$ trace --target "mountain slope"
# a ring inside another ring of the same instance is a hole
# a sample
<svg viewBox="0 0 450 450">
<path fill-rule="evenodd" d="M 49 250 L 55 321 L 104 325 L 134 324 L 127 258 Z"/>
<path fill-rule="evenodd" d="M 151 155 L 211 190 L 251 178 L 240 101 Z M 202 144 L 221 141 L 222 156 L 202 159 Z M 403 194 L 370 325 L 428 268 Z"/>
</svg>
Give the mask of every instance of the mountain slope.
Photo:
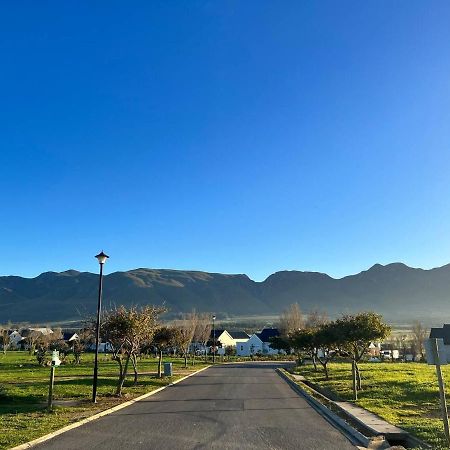
<svg viewBox="0 0 450 450">
<path fill-rule="evenodd" d="M 105 306 L 123 304 L 165 303 L 172 312 L 189 311 L 194 308 L 199 311 L 210 311 L 232 315 L 266 315 L 278 313 L 291 303 L 298 302 L 304 310 L 320 308 L 332 314 L 363 310 L 374 310 L 383 314 L 391 320 L 409 320 L 416 317 L 450 317 L 450 265 L 429 270 L 415 269 L 399 263 L 384 266 L 377 264 L 366 271 L 336 280 L 325 274 L 313 272 L 285 271 L 274 273 L 262 282 L 255 282 L 245 275 L 230 275 L 203 272 L 161 269 L 138 269 L 106 275 L 104 279 L 104 302 Z M 0 277 L 0 292 L 1 322 L 11 321 L 46 322 L 79 319 L 95 312 L 98 286 L 98 274 L 70 270 L 61 273 L 47 272 L 30 279 L 13 276 Z"/>
</svg>

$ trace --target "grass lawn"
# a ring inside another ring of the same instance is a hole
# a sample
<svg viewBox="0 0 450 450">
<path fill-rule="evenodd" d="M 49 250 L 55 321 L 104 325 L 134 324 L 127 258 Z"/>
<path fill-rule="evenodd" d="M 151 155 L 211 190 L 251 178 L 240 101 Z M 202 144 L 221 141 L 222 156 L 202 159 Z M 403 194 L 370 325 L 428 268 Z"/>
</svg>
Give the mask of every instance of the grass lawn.
<svg viewBox="0 0 450 450">
<path fill-rule="evenodd" d="M 85 354 L 80 365 L 69 363 L 56 368 L 55 375 L 54 398 L 57 405 L 51 413 L 46 411 L 49 382 L 50 368 L 38 366 L 35 358 L 26 352 L 10 352 L 0 355 L 0 449 L 9 448 L 47 434 L 75 421 L 79 420 L 167 384 L 205 366 L 200 360 L 195 365 L 184 369 L 184 360 L 171 358 L 164 360 L 173 362 L 174 376 L 170 379 L 159 379 L 155 377 L 157 369 L 157 359 L 151 357 L 138 361 L 139 380 L 137 385 L 133 387 L 133 373 L 130 374 L 124 388 L 124 395 L 121 399 L 114 397 L 117 375 L 117 364 L 104 355 L 100 355 L 98 391 L 98 403 L 95 405 L 90 402 L 92 391 L 93 354 Z"/>
<path fill-rule="evenodd" d="M 377 414 L 386 420 L 414 434 L 423 440 L 433 445 L 433 448 L 446 448 L 442 421 L 440 413 L 439 393 L 436 374 L 434 366 L 418 363 L 360 363 L 363 390 L 359 392 L 359 400 L 355 403 Z M 296 368 L 296 372 L 304 376 L 309 380 L 329 389 L 339 396 L 343 400 L 352 400 L 351 363 L 330 363 L 330 380 L 326 381 L 321 371 L 315 372 L 312 366 L 301 366 Z M 450 398 L 450 366 L 443 366 L 443 376 L 446 383 L 447 398 Z"/>
</svg>

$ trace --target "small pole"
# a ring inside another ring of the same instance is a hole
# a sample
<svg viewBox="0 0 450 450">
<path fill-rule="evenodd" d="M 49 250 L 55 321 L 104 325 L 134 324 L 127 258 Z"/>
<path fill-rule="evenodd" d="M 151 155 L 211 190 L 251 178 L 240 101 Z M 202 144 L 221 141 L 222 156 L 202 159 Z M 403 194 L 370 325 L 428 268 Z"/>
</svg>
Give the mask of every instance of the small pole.
<svg viewBox="0 0 450 450">
<path fill-rule="evenodd" d="M 53 390 L 54 382 L 55 366 L 53 365 L 51 366 L 50 379 L 49 387 L 48 404 L 48 409 L 51 410 L 52 410 L 53 402 Z"/>
<path fill-rule="evenodd" d="M 212 349 L 213 349 L 212 362 L 214 365 L 215 361 L 215 344 L 216 340 L 215 331 L 215 320 L 216 316 L 214 314 L 212 318 L 213 322 L 213 345 Z"/>
<path fill-rule="evenodd" d="M 449 444 L 450 444 L 450 431 L 449 424 L 448 413 L 445 394 L 445 386 L 440 363 L 438 346 L 437 339 L 431 339 L 432 348 L 434 353 L 436 370 L 438 380 L 441 408 L 442 415 L 445 435 Z"/>
<path fill-rule="evenodd" d="M 354 398 L 355 401 L 358 400 L 357 381 L 356 368 L 356 364 L 354 360 L 352 362 L 352 383 Z"/>
</svg>

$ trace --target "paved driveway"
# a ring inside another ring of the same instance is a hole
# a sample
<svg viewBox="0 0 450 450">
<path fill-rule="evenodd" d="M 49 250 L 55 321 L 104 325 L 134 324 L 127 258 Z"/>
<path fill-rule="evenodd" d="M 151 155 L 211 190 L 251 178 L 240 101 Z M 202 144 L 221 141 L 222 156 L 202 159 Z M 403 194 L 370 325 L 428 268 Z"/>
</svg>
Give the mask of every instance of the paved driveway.
<svg viewBox="0 0 450 450">
<path fill-rule="evenodd" d="M 56 449 L 60 450 L 81 449 L 162 449 L 166 450 L 189 449 L 303 449 L 313 450 L 317 449 L 350 450 L 355 448 L 350 442 L 319 415 L 275 373 L 275 365 L 266 363 L 216 365 L 131 406 L 58 436 L 36 447 L 38 449 Z"/>
</svg>

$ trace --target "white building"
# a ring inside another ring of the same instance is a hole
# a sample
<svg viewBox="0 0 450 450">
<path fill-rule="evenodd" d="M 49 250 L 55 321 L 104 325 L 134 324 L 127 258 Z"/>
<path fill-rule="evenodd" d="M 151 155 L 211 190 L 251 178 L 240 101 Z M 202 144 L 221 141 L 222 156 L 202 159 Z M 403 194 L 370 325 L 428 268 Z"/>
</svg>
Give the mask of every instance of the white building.
<svg viewBox="0 0 450 450">
<path fill-rule="evenodd" d="M 248 340 L 244 342 L 240 342 L 236 344 L 236 352 L 237 356 L 249 356 L 259 354 L 265 355 L 269 355 L 280 354 L 285 352 L 274 349 L 270 346 L 270 338 L 280 335 L 278 329 L 265 329 L 260 332 L 253 334 Z"/>
<path fill-rule="evenodd" d="M 12 349 L 18 349 L 20 342 L 24 339 L 18 330 L 11 330 L 7 333 L 9 333 L 9 348 Z"/>
</svg>

